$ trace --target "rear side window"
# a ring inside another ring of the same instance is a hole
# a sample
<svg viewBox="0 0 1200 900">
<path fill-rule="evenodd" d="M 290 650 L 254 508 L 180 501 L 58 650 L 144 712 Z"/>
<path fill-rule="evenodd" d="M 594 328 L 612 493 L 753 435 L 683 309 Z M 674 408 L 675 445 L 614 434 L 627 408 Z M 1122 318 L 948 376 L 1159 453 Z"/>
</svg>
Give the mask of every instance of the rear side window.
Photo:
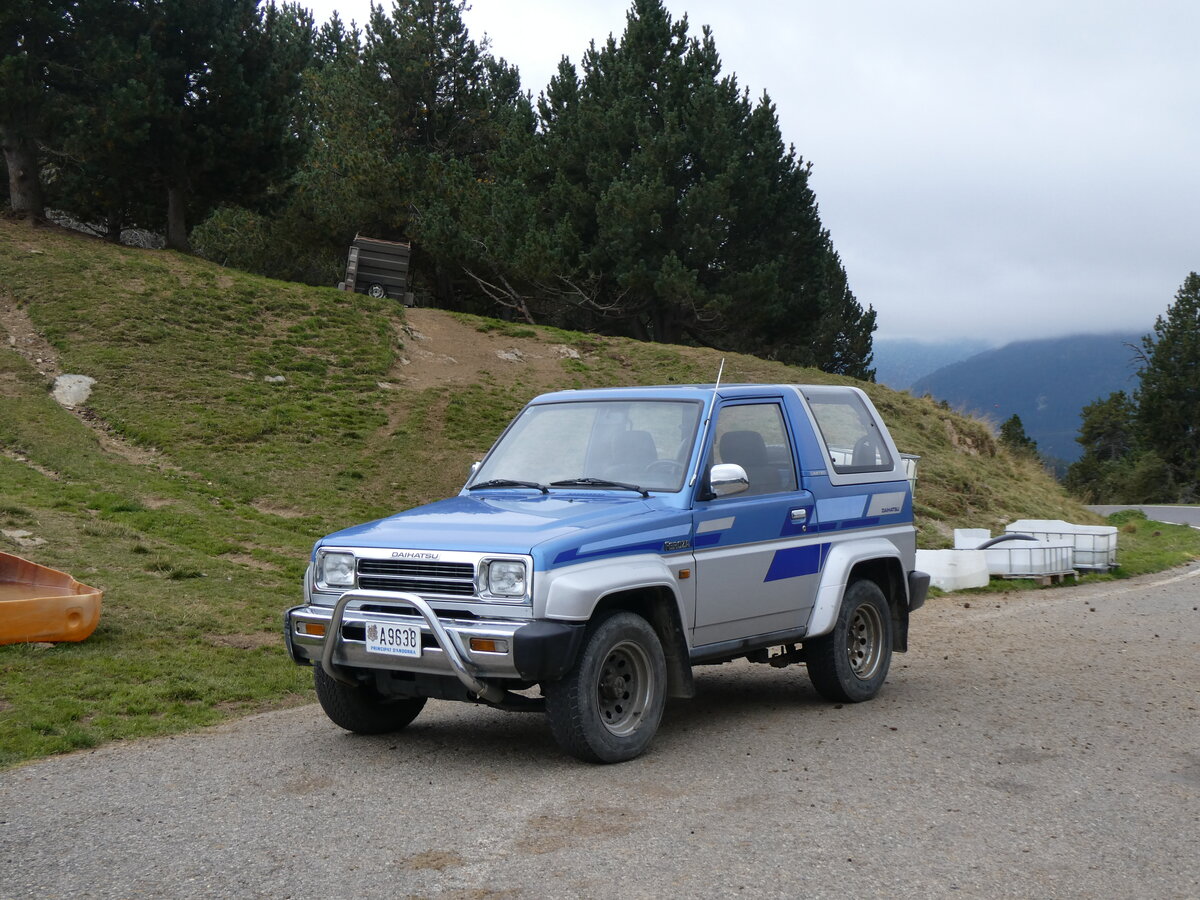
<svg viewBox="0 0 1200 900">
<path fill-rule="evenodd" d="M 857 394 L 846 392 L 821 392 L 805 393 L 805 397 L 816 419 L 830 463 L 836 473 L 845 474 L 889 471 L 895 466 L 876 423 Z"/>
</svg>

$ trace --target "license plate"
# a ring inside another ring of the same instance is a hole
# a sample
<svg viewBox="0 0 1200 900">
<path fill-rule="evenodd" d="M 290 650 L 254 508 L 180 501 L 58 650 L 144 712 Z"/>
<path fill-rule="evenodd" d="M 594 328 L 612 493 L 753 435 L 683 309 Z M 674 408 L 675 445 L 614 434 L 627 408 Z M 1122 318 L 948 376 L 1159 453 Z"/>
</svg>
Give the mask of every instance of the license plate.
<svg viewBox="0 0 1200 900">
<path fill-rule="evenodd" d="M 421 629 L 413 625 L 379 623 L 371 622 L 366 625 L 366 650 L 371 653 L 411 657 L 419 657 L 421 653 Z"/>
</svg>

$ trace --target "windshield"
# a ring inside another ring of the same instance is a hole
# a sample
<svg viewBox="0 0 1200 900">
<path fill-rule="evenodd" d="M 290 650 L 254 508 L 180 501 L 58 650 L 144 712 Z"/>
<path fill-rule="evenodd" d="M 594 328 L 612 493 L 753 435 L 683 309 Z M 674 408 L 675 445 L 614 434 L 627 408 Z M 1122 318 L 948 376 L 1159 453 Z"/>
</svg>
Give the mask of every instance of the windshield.
<svg viewBox="0 0 1200 900">
<path fill-rule="evenodd" d="M 677 492 L 682 488 L 701 410 L 698 401 L 605 400 L 554 403 L 527 407 L 511 426 L 474 476 L 470 486 L 483 486 L 485 482 L 495 482 L 497 487 L 514 482 L 576 488 L 605 488 L 607 482 L 643 490 Z"/>
</svg>

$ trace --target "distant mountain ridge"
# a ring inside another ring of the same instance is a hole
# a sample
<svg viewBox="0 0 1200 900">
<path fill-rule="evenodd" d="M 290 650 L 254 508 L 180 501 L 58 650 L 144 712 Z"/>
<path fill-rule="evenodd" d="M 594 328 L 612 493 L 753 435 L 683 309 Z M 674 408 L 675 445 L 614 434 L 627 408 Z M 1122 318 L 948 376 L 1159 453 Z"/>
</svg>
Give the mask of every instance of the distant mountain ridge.
<svg viewBox="0 0 1200 900">
<path fill-rule="evenodd" d="M 945 366 L 969 358 L 994 346 L 993 342 L 973 339 L 934 342 L 909 339 L 876 338 L 873 343 L 874 356 L 873 361 L 876 371 L 876 381 L 896 390 L 906 390 L 915 382 Z"/>
<path fill-rule="evenodd" d="M 1015 342 L 946 366 L 914 382 L 909 391 L 917 397 L 927 393 L 957 409 L 984 417 L 998 424 L 1015 414 L 1020 416 L 1026 433 L 1037 442 L 1040 453 L 1069 462 L 1078 459 L 1082 450 L 1076 441 L 1082 407 L 1117 390 L 1134 391 L 1138 387 L 1134 348 L 1146 332 L 1081 335 Z"/>
</svg>

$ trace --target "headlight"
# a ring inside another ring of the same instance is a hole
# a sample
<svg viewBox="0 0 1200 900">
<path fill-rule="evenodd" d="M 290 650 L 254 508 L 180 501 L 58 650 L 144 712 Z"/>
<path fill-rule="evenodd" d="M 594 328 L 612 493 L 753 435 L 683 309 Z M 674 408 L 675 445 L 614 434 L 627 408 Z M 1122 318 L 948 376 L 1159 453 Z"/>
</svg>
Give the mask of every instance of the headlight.
<svg viewBox="0 0 1200 900">
<path fill-rule="evenodd" d="M 527 579 L 525 563 L 518 560 L 492 560 L 487 565 L 486 583 L 488 592 L 496 596 L 513 597 L 524 597 L 527 590 Z"/>
<path fill-rule="evenodd" d="M 355 587 L 355 558 L 353 554 L 333 552 L 320 552 L 317 558 L 317 583 L 328 587 L 348 589 Z"/>
</svg>

